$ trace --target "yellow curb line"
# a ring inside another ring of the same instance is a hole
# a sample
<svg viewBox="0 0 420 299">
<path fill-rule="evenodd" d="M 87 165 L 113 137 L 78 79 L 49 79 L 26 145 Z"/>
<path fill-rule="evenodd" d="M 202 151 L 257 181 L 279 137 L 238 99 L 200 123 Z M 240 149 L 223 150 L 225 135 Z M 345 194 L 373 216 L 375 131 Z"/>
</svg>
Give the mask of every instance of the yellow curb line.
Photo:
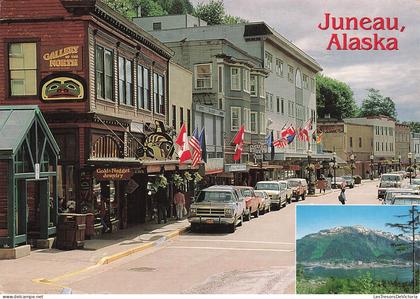
<svg viewBox="0 0 420 299">
<path fill-rule="evenodd" d="M 66 278 L 72 277 L 85 272 L 89 271 L 102 265 L 109 264 L 120 259 L 152 247 L 159 243 L 157 241 L 153 241 L 125 251 L 109 256 L 104 257 L 99 260 L 96 264 L 79 270 L 67 273 L 56 277 L 52 279 L 48 279 L 44 278 L 33 279 L 32 282 L 42 284 L 52 285 L 61 287 L 66 288 L 65 286 L 62 286 L 55 283 Z M 184 227 L 173 232 L 163 237 L 166 240 L 173 238 L 182 234 L 187 231 L 190 227 Z"/>
</svg>

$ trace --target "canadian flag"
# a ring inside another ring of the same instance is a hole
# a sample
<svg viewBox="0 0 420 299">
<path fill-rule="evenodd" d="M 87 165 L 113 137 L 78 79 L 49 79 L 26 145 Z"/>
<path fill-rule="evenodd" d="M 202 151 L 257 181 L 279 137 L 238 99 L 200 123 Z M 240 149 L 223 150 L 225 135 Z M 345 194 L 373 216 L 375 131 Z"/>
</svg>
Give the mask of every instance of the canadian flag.
<svg viewBox="0 0 420 299">
<path fill-rule="evenodd" d="M 235 162 L 236 161 L 240 160 L 242 151 L 243 151 L 244 132 L 244 125 L 242 125 L 239 130 L 237 134 L 234 139 L 233 143 L 236 145 L 235 149 L 235 153 L 233 158 Z"/>
<path fill-rule="evenodd" d="M 179 135 L 176 140 L 176 143 L 179 147 L 178 155 L 180 159 L 180 164 L 184 163 L 185 161 L 190 160 L 192 156 L 190 151 L 186 128 L 184 122 L 181 128 Z"/>
</svg>

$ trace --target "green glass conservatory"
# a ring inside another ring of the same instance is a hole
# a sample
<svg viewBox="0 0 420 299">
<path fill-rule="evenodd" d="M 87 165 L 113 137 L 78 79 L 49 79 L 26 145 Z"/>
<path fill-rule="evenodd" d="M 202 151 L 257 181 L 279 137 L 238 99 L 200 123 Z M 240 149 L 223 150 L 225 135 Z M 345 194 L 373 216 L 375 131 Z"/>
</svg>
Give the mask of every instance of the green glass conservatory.
<svg viewBox="0 0 420 299">
<path fill-rule="evenodd" d="M 33 240 L 46 240 L 56 233 L 57 213 L 57 167 L 59 148 L 41 112 L 37 106 L 2 106 L 0 110 L 0 171 L 1 175 L 0 182 L 0 247 L 12 248 L 26 244 L 33 244 Z"/>
</svg>

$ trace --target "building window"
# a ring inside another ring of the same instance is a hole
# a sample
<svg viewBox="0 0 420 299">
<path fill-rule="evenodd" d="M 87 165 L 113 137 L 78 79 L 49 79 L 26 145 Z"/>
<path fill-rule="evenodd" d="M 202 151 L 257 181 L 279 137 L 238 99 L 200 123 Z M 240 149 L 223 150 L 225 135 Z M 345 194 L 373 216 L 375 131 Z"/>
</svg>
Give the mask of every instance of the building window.
<svg viewBox="0 0 420 299">
<path fill-rule="evenodd" d="M 288 65 L 288 78 L 289 82 L 293 83 L 294 81 L 294 68 L 292 66 Z"/>
<path fill-rule="evenodd" d="M 96 94 L 97 98 L 100 98 L 113 101 L 114 99 L 113 91 L 114 79 L 113 54 L 111 50 L 106 49 L 101 46 L 96 46 L 96 62 L 95 66 L 96 74 Z"/>
<path fill-rule="evenodd" d="M 241 90 L 241 85 L 240 87 L 241 82 L 240 69 L 238 68 L 233 68 L 232 66 L 231 71 L 231 90 Z"/>
<path fill-rule="evenodd" d="M 164 93 L 165 95 L 164 77 L 156 73 L 154 73 L 154 89 L 155 109 L 155 113 L 164 114 L 165 114 L 164 104 L 165 100 Z"/>
<path fill-rule="evenodd" d="M 218 65 L 218 91 L 219 93 L 223 93 L 224 91 L 224 78 L 223 73 L 224 67 L 220 65 L 219 67 Z"/>
<path fill-rule="evenodd" d="M 176 105 L 172 105 L 172 125 L 175 130 L 177 130 L 177 125 L 176 127 L 177 119 L 176 121 L 177 116 L 176 111 Z"/>
<path fill-rule="evenodd" d="M 381 135 L 384 135 L 384 127 L 381 127 Z"/>
<path fill-rule="evenodd" d="M 281 114 L 284 114 L 285 113 L 284 108 L 285 108 L 284 105 L 284 99 L 281 99 Z"/>
<path fill-rule="evenodd" d="M 305 74 L 303 74 L 303 88 L 305 89 L 309 89 L 309 87 L 308 76 Z"/>
<path fill-rule="evenodd" d="M 261 98 L 264 98 L 265 94 L 264 78 L 263 76 L 259 76 L 258 79 L 259 77 L 259 94 Z"/>
<path fill-rule="evenodd" d="M 132 62 L 129 60 L 123 57 L 119 57 L 119 100 L 120 104 L 129 105 L 133 105 L 132 97 L 133 83 L 132 85 L 133 77 L 132 66 Z"/>
<path fill-rule="evenodd" d="M 143 67 L 144 66 L 138 65 L 137 74 L 137 107 L 140 108 L 145 109 L 147 104 L 148 104 L 148 92 L 145 91 L 148 90 L 147 84 L 148 86 L 148 70 Z"/>
<path fill-rule="evenodd" d="M 363 138 L 359 137 L 359 148 L 363 147 L 362 146 L 362 139 Z"/>
<path fill-rule="evenodd" d="M 143 95 L 144 93 L 144 98 L 145 102 L 147 105 L 146 109 L 149 110 L 151 110 L 152 102 L 150 86 L 150 73 L 149 69 L 145 68 L 143 68 L 143 76 L 144 90 Z"/>
<path fill-rule="evenodd" d="M 289 118 L 290 117 L 294 117 L 294 104 L 293 102 L 289 100 L 288 105 Z"/>
<path fill-rule="evenodd" d="M 265 54 L 265 68 L 269 70 L 272 70 L 272 63 L 273 57 L 270 53 L 266 51 Z"/>
<path fill-rule="evenodd" d="M 280 98 L 278 97 L 276 98 L 277 102 L 277 113 L 280 113 Z"/>
<path fill-rule="evenodd" d="M 191 113 L 190 109 L 187 109 L 187 131 L 189 137 L 191 134 Z"/>
<path fill-rule="evenodd" d="M 231 107 L 231 131 L 238 131 L 241 124 L 241 108 L 239 107 Z"/>
<path fill-rule="evenodd" d="M 245 69 L 243 71 L 243 89 L 245 92 L 249 92 L 250 90 L 250 74 L 249 70 Z"/>
<path fill-rule="evenodd" d="M 260 113 L 260 134 L 265 134 L 266 132 L 266 126 L 265 113 L 261 112 Z"/>
<path fill-rule="evenodd" d="M 251 112 L 250 119 L 250 127 L 251 133 L 255 133 L 254 134 L 258 133 L 257 125 L 258 117 L 257 118 L 258 112 Z"/>
<path fill-rule="evenodd" d="M 283 75 L 283 61 L 279 59 L 276 59 L 276 62 L 275 71 L 277 75 L 282 77 Z"/>
<path fill-rule="evenodd" d="M 349 137 L 350 146 L 352 149 L 353 145 L 353 141 L 352 137 Z"/>
<path fill-rule="evenodd" d="M 184 122 L 184 109 L 183 107 L 179 107 L 180 115 L 179 113 L 180 117 L 180 126 L 181 128 Z"/>
<path fill-rule="evenodd" d="M 246 108 L 244 108 L 244 121 L 245 131 L 248 132 L 250 131 L 250 109 Z"/>
<path fill-rule="evenodd" d="M 251 96 L 258 96 L 258 87 L 257 83 L 258 77 L 255 75 L 251 75 L 250 80 L 250 92 Z"/>
<path fill-rule="evenodd" d="M 311 89 L 312 93 L 315 93 L 315 81 L 312 77 L 310 80 L 311 82 Z"/>
<path fill-rule="evenodd" d="M 210 64 L 199 64 L 194 66 L 195 82 L 195 88 L 197 89 L 201 89 L 212 88 L 211 75 L 212 77 L 212 65 Z"/>
<path fill-rule="evenodd" d="M 10 96 L 28 96 L 37 95 L 37 47 L 36 43 L 11 43 L 8 48 L 9 52 L 9 74 Z"/>
<path fill-rule="evenodd" d="M 162 23 L 160 22 L 154 22 L 153 24 L 153 28 L 154 32 L 156 30 L 161 30 L 162 28 Z"/>
<path fill-rule="evenodd" d="M 266 111 L 273 111 L 273 96 L 272 94 L 267 92 L 266 95 Z"/>
</svg>

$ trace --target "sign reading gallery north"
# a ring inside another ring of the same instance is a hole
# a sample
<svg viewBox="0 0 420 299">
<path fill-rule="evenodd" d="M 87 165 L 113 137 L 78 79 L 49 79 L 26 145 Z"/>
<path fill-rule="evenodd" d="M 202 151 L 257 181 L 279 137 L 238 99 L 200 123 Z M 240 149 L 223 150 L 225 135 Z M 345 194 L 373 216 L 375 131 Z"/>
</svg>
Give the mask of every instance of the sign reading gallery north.
<svg viewBox="0 0 420 299">
<path fill-rule="evenodd" d="M 82 70 L 82 47 L 80 46 L 70 45 L 72 46 L 54 47 L 47 47 L 43 48 L 42 53 L 42 61 L 44 69 L 47 69 L 51 71 L 74 70 Z"/>
</svg>

